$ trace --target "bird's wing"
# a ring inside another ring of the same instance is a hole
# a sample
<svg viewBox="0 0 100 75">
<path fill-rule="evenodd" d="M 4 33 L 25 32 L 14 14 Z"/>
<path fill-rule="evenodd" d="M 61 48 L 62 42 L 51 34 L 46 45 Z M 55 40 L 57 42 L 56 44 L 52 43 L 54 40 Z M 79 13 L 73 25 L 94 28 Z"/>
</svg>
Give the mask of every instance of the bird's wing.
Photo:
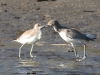
<svg viewBox="0 0 100 75">
<path fill-rule="evenodd" d="M 20 37 L 20 39 L 26 39 L 32 37 L 30 36 L 34 36 L 34 33 L 30 33 L 32 32 L 32 29 L 25 31 Z"/>
<path fill-rule="evenodd" d="M 77 39 L 88 40 L 88 38 L 83 34 L 78 31 L 73 29 L 69 29 L 69 32 L 68 30 L 66 35 L 68 35 L 66 36 L 72 39 Z"/>
</svg>

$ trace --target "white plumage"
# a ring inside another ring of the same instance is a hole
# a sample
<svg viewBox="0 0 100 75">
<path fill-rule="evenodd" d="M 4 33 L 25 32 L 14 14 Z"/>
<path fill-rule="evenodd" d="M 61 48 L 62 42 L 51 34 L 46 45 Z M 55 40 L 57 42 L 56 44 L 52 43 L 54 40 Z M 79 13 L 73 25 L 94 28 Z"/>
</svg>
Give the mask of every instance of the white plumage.
<svg viewBox="0 0 100 75">
<path fill-rule="evenodd" d="M 33 57 L 32 52 L 33 47 L 36 42 L 40 39 L 41 39 L 42 34 L 41 29 L 42 28 L 46 26 L 47 25 L 42 26 L 42 25 L 38 23 L 34 25 L 34 28 L 26 31 L 16 40 L 13 40 L 13 41 L 21 43 L 22 45 L 19 49 L 19 56 L 20 58 L 21 48 L 26 44 L 32 44 L 32 46 L 30 52 L 30 56 Z"/>
</svg>

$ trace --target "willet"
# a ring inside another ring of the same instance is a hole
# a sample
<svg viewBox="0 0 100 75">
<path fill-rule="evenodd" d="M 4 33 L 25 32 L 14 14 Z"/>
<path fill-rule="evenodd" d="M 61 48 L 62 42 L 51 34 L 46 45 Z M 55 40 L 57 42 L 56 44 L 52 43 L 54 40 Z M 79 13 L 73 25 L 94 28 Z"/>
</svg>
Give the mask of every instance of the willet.
<svg viewBox="0 0 100 75">
<path fill-rule="evenodd" d="M 32 46 L 30 52 L 30 56 L 33 57 L 32 52 L 34 44 L 40 39 L 42 35 L 41 28 L 46 27 L 46 25 L 43 25 L 42 27 L 42 25 L 38 23 L 34 25 L 34 28 L 26 31 L 17 39 L 12 41 L 13 43 L 13 41 L 18 42 L 22 44 L 20 48 L 19 49 L 19 58 L 20 56 L 21 50 L 24 45 L 27 44 L 32 44 Z"/>
<path fill-rule="evenodd" d="M 62 39 L 71 44 L 74 50 L 75 56 L 77 58 L 79 58 L 79 54 L 78 56 L 75 46 L 77 43 L 82 44 L 84 47 L 84 55 L 82 59 L 79 59 L 79 61 L 81 61 L 85 59 L 86 59 L 86 43 L 85 45 L 84 41 L 91 41 L 89 40 L 94 41 L 92 40 L 96 39 L 96 35 L 94 34 L 84 34 L 74 29 L 70 29 L 66 27 L 61 26 L 58 21 L 54 20 L 50 20 L 47 25 L 52 26 L 53 26 L 54 30 L 57 32 L 58 32 Z"/>
</svg>

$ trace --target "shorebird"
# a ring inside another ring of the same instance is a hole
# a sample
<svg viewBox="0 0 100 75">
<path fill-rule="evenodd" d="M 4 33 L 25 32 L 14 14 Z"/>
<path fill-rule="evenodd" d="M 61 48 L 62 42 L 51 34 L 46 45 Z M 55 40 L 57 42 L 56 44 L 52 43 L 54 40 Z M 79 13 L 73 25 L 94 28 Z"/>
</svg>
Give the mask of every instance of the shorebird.
<svg viewBox="0 0 100 75">
<path fill-rule="evenodd" d="M 22 44 L 20 48 L 19 49 L 19 58 L 20 56 L 21 50 L 24 45 L 27 44 L 32 44 L 30 52 L 30 56 L 33 57 L 32 52 L 34 44 L 40 39 L 42 35 L 41 28 L 46 27 L 46 25 L 42 25 L 38 23 L 34 25 L 34 28 L 26 31 L 17 39 L 12 41 L 13 43 L 14 41 Z"/>
<path fill-rule="evenodd" d="M 55 31 L 56 32 L 60 34 L 58 35 L 60 35 L 62 39 L 69 43 L 70 43 L 74 50 L 75 56 L 77 58 L 79 58 L 79 54 L 78 56 L 75 46 L 77 43 L 80 44 L 82 44 L 84 47 L 84 55 L 82 59 L 79 59 L 79 61 L 81 61 L 85 59 L 86 59 L 86 43 L 85 45 L 84 41 L 91 41 L 89 40 L 94 41 L 92 40 L 96 39 L 96 35 L 94 34 L 84 34 L 74 29 L 70 29 L 66 27 L 60 25 L 58 21 L 54 20 L 50 20 L 47 24 L 49 26 L 53 26 L 53 27 Z"/>
</svg>

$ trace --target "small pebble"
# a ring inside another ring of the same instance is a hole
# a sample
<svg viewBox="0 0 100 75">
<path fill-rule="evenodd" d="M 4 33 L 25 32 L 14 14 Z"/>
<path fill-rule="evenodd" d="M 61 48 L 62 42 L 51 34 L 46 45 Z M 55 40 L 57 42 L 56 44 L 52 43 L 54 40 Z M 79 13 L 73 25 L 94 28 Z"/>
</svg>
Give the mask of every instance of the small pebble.
<svg viewBox="0 0 100 75">
<path fill-rule="evenodd" d="M 36 74 L 36 71 L 32 71 L 31 73 L 29 72 L 26 74 Z"/>
</svg>

